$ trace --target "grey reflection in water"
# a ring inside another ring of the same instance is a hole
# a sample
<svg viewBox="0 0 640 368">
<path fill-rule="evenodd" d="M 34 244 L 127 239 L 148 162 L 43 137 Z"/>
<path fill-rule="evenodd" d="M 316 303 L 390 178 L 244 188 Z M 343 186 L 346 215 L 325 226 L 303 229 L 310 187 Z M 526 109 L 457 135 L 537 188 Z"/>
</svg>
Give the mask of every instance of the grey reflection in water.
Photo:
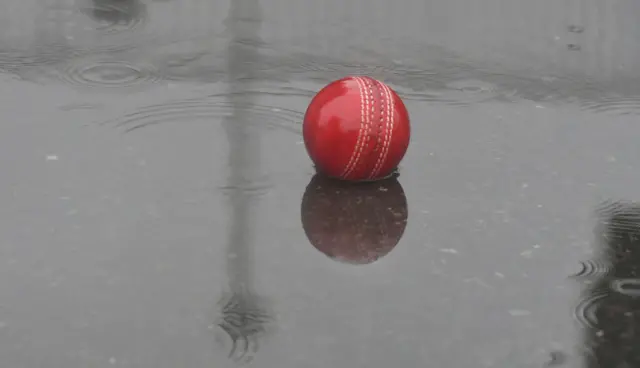
<svg viewBox="0 0 640 368">
<path fill-rule="evenodd" d="M 575 317 L 583 325 L 584 353 L 585 368 L 618 367 L 640 367 L 640 203 L 608 202 L 599 208 L 600 219 L 597 230 L 600 263 L 607 264 L 607 272 L 595 274 L 581 300 L 575 310 Z"/>
<path fill-rule="evenodd" d="M 260 145 L 259 136 L 246 121 L 252 115 L 244 113 L 255 103 L 253 94 L 243 94 L 242 90 L 247 84 L 240 81 L 241 77 L 252 72 L 248 68 L 259 56 L 255 48 L 249 45 L 259 43 L 262 10 L 258 0 L 237 0 L 232 2 L 226 23 L 230 38 L 227 53 L 228 62 L 227 69 L 229 88 L 229 101 L 232 108 L 232 114 L 223 124 L 229 143 L 229 153 L 228 164 L 230 172 L 227 188 L 231 205 L 231 221 L 227 249 L 227 273 L 229 281 L 229 291 L 220 301 L 221 315 L 218 325 L 230 338 L 229 358 L 242 362 L 250 361 L 258 349 L 260 339 L 267 333 L 267 325 L 271 320 L 265 300 L 257 295 L 253 287 L 253 271 L 252 246 L 255 241 L 253 227 L 255 220 L 252 215 L 255 198 L 247 188 L 256 180 L 259 173 L 259 153 Z"/>
</svg>

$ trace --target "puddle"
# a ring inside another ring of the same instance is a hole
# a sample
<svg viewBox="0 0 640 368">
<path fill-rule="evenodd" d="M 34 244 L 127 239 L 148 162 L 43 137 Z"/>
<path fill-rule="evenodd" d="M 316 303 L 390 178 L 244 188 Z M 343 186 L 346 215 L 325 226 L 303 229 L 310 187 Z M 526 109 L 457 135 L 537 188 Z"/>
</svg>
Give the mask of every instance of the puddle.
<svg viewBox="0 0 640 368">
<path fill-rule="evenodd" d="M 11 367 L 135 367 L 230 366 L 293 367 L 546 367 L 637 366 L 638 284 L 639 201 L 638 86 L 637 3 L 630 0 L 603 3 L 500 1 L 477 3 L 464 0 L 390 3 L 381 1 L 177 0 L 10 0 L 0 18 L 0 165 L 3 169 L 0 261 L 0 363 Z M 301 134 L 306 105 L 324 84 L 347 75 L 368 75 L 389 84 L 404 99 L 412 121 L 411 147 L 393 178 L 363 185 L 347 185 L 318 176 L 306 153 Z"/>
</svg>

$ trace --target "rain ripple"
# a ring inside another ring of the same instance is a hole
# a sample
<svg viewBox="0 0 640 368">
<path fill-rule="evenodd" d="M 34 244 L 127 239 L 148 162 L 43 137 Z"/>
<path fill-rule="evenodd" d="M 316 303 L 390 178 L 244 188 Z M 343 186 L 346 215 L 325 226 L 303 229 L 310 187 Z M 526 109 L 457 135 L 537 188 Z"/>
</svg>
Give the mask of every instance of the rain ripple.
<svg viewBox="0 0 640 368">
<path fill-rule="evenodd" d="M 347 75 L 367 75 L 375 77 L 390 77 L 394 75 L 418 78 L 438 75 L 434 71 L 422 68 L 414 68 L 400 64 L 390 63 L 385 65 L 381 64 L 353 63 L 341 62 L 330 60 L 320 63 L 317 59 L 313 61 L 303 58 L 284 61 L 280 64 L 284 72 L 291 73 L 303 73 L 307 76 L 316 76 L 312 79 L 332 80 Z"/>
<path fill-rule="evenodd" d="M 317 93 L 317 91 L 297 87 L 287 86 L 273 85 L 269 85 L 268 87 L 246 91 L 240 92 L 228 93 L 228 92 L 213 94 L 209 95 L 209 97 L 227 97 L 235 95 L 241 95 L 245 96 L 252 95 L 264 95 L 277 96 L 306 97 L 310 99 Z"/>
<path fill-rule="evenodd" d="M 237 362 L 248 363 L 253 359 L 259 348 L 260 340 L 268 334 L 271 325 L 274 320 L 272 315 L 258 299 L 253 295 L 248 295 L 233 294 L 229 297 L 224 297 L 219 303 L 221 308 L 221 312 L 216 324 L 227 336 L 231 340 L 231 345 L 228 349 L 228 358 Z"/>
<path fill-rule="evenodd" d="M 636 115 L 640 114 L 640 96 L 615 96 L 605 97 L 592 101 L 586 101 L 582 103 L 582 108 L 588 111 L 605 114 L 618 115 Z"/>
<path fill-rule="evenodd" d="M 442 88 L 434 91 L 418 92 L 404 92 L 400 95 L 407 100 L 411 100 L 431 102 L 444 104 L 449 106 L 464 107 L 480 103 L 491 101 L 512 101 L 516 96 L 516 90 L 506 91 L 502 90 L 496 85 L 476 79 L 461 79 L 444 83 Z"/>
<path fill-rule="evenodd" d="M 123 129 L 125 133 L 162 124 L 173 123 L 184 123 L 192 121 L 208 121 L 233 116 L 239 113 L 243 114 L 244 123 L 264 128 L 287 131 L 297 134 L 301 134 L 304 112 L 281 107 L 261 105 L 253 103 L 242 103 L 226 101 L 220 98 L 225 95 L 217 95 L 213 97 L 196 98 L 153 105 L 140 108 L 134 112 L 113 120 L 104 122 L 102 124 L 112 125 L 119 129 Z"/>
<path fill-rule="evenodd" d="M 109 34 L 131 31 L 144 24 L 146 17 L 146 6 L 137 0 L 129 1 L 101 0 L 94 0 L 89 4 L 85 4 L 80 7 L 80 12 L 87 15 L 97 23 L 96 30 Z"/>
<path fill-rule="evenodd" d="M 574 318 L 582 325 L 587 328 L 594 329 L 598 329 L 598 323 L 597 312 L 600 307 L 611 295 L 610 291 L 604 289 L 589 293 L 586 297 L 582 298 L 576 306 L 574 310 Z"/>
<path fill-rule="evenodd" d="M 89 54 L 119 52 L 130 50 L 143 43 L 138 39 L 141 35 L 141 28 L 146 22 L 147 15 L 146 6 L 140 0 L 81 0 L 81 4 L 53 6 L 49 8 L 49 15 L 55 24 L 67 24 L 65 35 L 69 47 L 83 54 Z M 149 44 L 152 39 L 147 39 L 143 44 Z"/>
<path fill-rule="evenodd" d="M 22 47 L 4 47 L 0 52 L 0 69 L 12 73 L 20 74 L 25 68 L 38 67 L 46 67 L 63 63 L 76 58 L 92 54 L 120 52 L 133 49 L 137 46 L 133 34 L 146 20 L 146 6 L 138 0 L 125 1 L 113 0 L 83 0 L 81 5 L 56 5 L 48 7 L 48 21 L 38 26 L 46 28 L 41 31 L 56 35 L 60 32 L 58 28 L 46 29 L 51 24 L 57 25 L 66 24 L 64 37 L 52 42 L 48 42 Z"/>
<path fill-rule="evenodd" d="M 36 48 L 30 49 L 6 49 L 0 50 L 0 70 L 4 70 L 10 72 L 16 72 L 24 68 L 46 66 L 54 65 L 80 55 L 80 52 L 66 45 L 60 44 L 50 44 L 48 45 L 42 45 Z"/>
<path fill-rule="evenodd" d="M 635 240 L 640 240 L 640 207 L 632 202 L 618 201 L 605 201 L 598 207 L 597 212 L 600 217 L 600 224 L 605 228 L 603 234 L 606 240 L 611 240 L 623 237 L 630 241 Z"/>
<path fill-rule="evenodd" d="M 611 272 L 611 265 L 599 260 L 587 260 L 585 261 L 581 261 L 580 264 L 581 269 L 577 272 L 570 276 L 573 278 L 582 279 L 596 277 L 605 276 Z"/>
<path fill-rule="evenodd" d="M 491 75 L 458 61 L 438 62 L 428 66 L 414 63 L 394 60 L 381 61 L 377 63 L 340 62 L 327 58 L 323 60 L 302 55 L 296 58 L 282 60 L 275 67 L 289 74 L 299 73 L 306 78 L 326 82 L 348 75 L 367 75 L 395 86 L 403 99 L 442 104 L 451 106 L 460 107 L 496 100 L 503 101 L 513 101 L 516 97 L 518 91 L 514 88 L 506 88 L 487 81 Z"/>
<path fill-rule="evenodd" d="M 238 184 L 228 185 L 218 187 L 222 193 L 230 197 L 241 195 L 242 197 L 251 196 L 260 196 L 265 194 L 273 187 L 267 175 L 262 175 L 256 178 L 243 178 L 242 182 Z"/>
<path fill-rule="evenodd" d="M 157 82 L 162 78 L 152 65 L 141 63 L 131 63 L 121 60 L 80 60 L 62 64 L 50 71 L 51 77 L 64 83 L 78 87 L 84 87 L 110 89 L 130 89 Z"/>
</svg>

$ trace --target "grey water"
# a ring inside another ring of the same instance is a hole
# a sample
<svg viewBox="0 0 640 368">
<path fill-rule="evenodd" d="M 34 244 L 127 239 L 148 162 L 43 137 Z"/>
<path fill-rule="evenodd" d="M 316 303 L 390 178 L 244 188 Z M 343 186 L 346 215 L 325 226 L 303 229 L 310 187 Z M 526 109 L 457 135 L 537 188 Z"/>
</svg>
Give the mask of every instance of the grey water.
<svg viewBox="0 0 640 368">
<path fill-rule="evenodd" d="M 429 367 L 606 368 L 639 366 L 640 285 L 640 184 L 640 74 L 639 3 L 632 0 L 447 0 L 297 0 L 4 0 L 0 18 L 0 366 L 9 368 L 164 367 Z M 301 121 L 312 95 L 332 80 L 352 74 L 373 76 L 389 84 L 404 100 L 411 117 L 412 141 L 396 178 L 368 185 L 352 186 L 330 181 L 315 173 L 301 139 Z"/>
</svg>

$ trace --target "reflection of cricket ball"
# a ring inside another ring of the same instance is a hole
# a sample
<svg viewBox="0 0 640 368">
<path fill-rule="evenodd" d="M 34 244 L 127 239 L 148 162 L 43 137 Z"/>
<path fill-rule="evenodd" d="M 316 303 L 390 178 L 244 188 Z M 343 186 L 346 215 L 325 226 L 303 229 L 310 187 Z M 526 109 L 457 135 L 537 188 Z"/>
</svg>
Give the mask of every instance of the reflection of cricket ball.
<svg viewBox="0 0 640 368">
<path fill-rule="evenodd" d="M 388 254 L 399 242 L 404 232 L 407 223 L 408 213 L 407 201 L 403 189 L 396 176 L 383 180 L 355 185 L 347 182 L 316 174 L 308 185 L 303 196 L 301 207 L 301 219 L 304 231 L 311 244 L 317 249 L 333 260 L 353 264 L 369 264 Z"/>
<path fill-rule="evenodd" d="M 303 124 L 303 139 L 309 155 L 319 172 L 331 177 L 351 181 L 372 181 L 387 177 L 394 172 L 408 149 L 410 137 L 410 125 L 408 111 L 398 94 L 385 84 L 372 78 L 363 76 L 344 77 L 327 85 L 315 95 L 306 111 Z"/>
</svg>

